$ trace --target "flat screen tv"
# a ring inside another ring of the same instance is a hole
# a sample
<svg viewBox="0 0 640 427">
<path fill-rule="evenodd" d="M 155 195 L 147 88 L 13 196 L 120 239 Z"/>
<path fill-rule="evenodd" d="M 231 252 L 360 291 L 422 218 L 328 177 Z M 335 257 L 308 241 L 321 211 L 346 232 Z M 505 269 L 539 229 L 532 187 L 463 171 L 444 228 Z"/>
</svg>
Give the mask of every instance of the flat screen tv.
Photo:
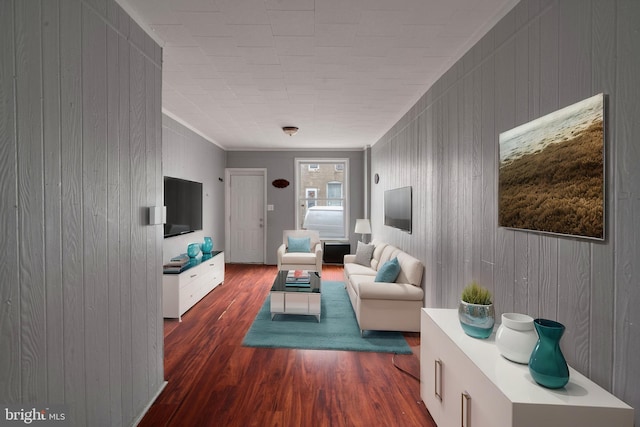
<svg viewBox="0 0 640 427">
<path fill-rule="evenodd" d="M 166 222 L 164 225 L 164 236 L 165 238 L 193 232 L 202 229 L 202 183 L 172 177 L 164 176 L 164 203 L 166 207 Z"/>
<path fill-rule="evenodd" d="M 407 232 L 411 234 L 412 228 L 412 187 L 410 186 L 388 190 L 386 190 L 384 194 L 384 224 Z"/>
</svg>

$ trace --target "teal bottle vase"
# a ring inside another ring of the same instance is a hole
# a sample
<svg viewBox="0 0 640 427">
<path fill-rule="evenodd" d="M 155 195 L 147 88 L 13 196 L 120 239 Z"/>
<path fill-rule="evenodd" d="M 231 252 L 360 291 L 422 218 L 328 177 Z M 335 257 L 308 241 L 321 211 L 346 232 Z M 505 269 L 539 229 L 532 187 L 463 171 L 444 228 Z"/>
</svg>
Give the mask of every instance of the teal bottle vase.
<svg viewBox="0 0 640 427">
<path fill-rule="evenodd" d="M 201 246 L 201 251 L 202 249 L 203 254 L 209 254 L 211 253 L 213 249 L 213 245 L 212 238 L 210 237 L 204 237 L 204 242 Z"/>
<path fill-rule="evenodd" d="M 532 377 L 536 382 L 542 386 L 552 389 L 562 388 L 569 382 L 569 371 L 568 366 L 560 348 L 560 340 L 564 332 L 565 328 L 561 323 L 555 321 L 544 319 L 534 319 L 534 326 L 538 335 L 538 340 L 532 352 L 529 362 L 529 370 Z"/>
</svg>

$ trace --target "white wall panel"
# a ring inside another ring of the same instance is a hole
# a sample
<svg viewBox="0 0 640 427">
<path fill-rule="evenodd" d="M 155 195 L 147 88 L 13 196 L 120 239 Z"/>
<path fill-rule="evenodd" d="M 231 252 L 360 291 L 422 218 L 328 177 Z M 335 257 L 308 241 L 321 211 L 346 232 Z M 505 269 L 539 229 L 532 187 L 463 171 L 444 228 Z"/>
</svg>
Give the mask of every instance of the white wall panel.
<svg viewBox="0 0 640 427">
<path fill-rule="evenodd" d="M 42 30 L 43 102 L 42 106 L 43 118 L 43 155 L 45 195 L 44 193 L 45 221 L 44 226 L 47 231 L 44 236 L 45 252 L 45 270 L 47 274 L 46 312 L 47 344 L 48 400 L 53 403 L 64 403 L 64 388 L 59 385 L 64 383 L 63 312 L 62 271 L 62 251 L 61 240 L 62 208 L 60 188 L 61 176 L 61 144 L 59 128 L 60 120 L 60 89 L 59 82 L 60 50 L 58 34 L 60 30 L 58 2 L 42 2 L 41 21 L 49 23 Z"/>
<path fill-rule="evenodd" d="M 613 382 L 611 369 L 613 356 L 614 336 L 609 329 L 614 319 L 615 281 L 614 271 L 615 229 L 616 215 L 613 215 L 615 203 L 615 171 L 617 164 L 610 145 L 616 141 L 615 126 L 606 125 L 606 138 L 611 142 L 606 148 L 605 157 L 608 167 L 605 173 L 605 220 L 606 224 L 605 231 L 609 245 L 591 245 L 591 296 L 590 307 L 591 313 L 590 336 L 599 337 L 598 341 L 591 340 L 590 351 L 590 371 L 595 381 L 609 388 Z M 594 92 L 601 92 L 610 95 L 615 94 L 616 76 L 616 34 L 611 29 L 616 27 L 616 9 L 605 2 L 592 2 L 592 60 L 594 64 L 592 68 L 592 87 Z M 615 104 L 606 99 L 606 114 L 611 121 L 616 117 Z M 599 366 L 605 366 L 610 369 L 598 369 Z"/>
<path fill-rule="evenodd" d="M 615 165 L 615 205 L 613 209 L 614 223 L 613 239 L 615 243 L 614 256 L 615 271 L 614 342 L 614 391 L 620 395 L 630 397 L 636 410 L 636 425 L 640 425 L 640 364 L 637 359 L 640 352 L 640 312 L 637 308 L 640 304 L 640 228 L 637 223 L 640 216 L 640 167 L 640 147 L 637 142 L 640 131 L 640 105 L 638 101 L 638 77 L 640 73 L 640 58 L 637 53 L 640 49 L 640 2 L 629 0 L 617 2 L 616 28 L 616 89 L 610 96 L 610 103 L 615 104 L 613 108 L 615 115 L 611 116 L 609 122 L 616 139 L 610 145 L 610 154 Z"/>
<path fill-rule="evenodd" d="M 84 323 L 84 280 L 82 246 L 82 185 L 83 181 L 82 148 L 82 64 L 81 60 L 82 44 L 81 32 L 82 22 L 82 10 L 76 1 L 60 1 L 60 71 L 61 105 L 66 107 L 60 109 L 61 119 L 60 125 L 61 143 L 61 167 L 62 175 L 61 186 L 63 213 L 62 218 L 62 233 L 60 238 L 62 242 L 63 289 L 64 303 L 64 386 L 65 404 L 74 409 L 73 421 L 81 425 L 86 424 L 85 365 L 85 340 L 83 327 Z"/>
<path fill-rule="evenodd" d="M 43 238 L 44 206 L 42 198 L 43 174 L 43 151 L 41 106 L 42 84 L 40 5 L 37 1 L 25 1 L 17 3 L 14 11 L 16 19 L 15 32 L 16 86 L 17 183 L 18 199 L 18 264 L 20 292 L 18 301 L 20 309 L 20 352 L 21 378 L 21 398 L 27 401 L 40 401 L 46 397 L 47 384 L 46 380 L 45 291 L 45 266 L 43 262 L 33 263 L 33 259 L 44 260 Z"/>
<path fill-rule="evenodd" d="M 0 201 L 0 236 L 0 250 L 5 259 L 0 265 L 0 274 L 2 286 L 0 286 L 0 299 L 3 303 L 0 312 L 0 339 L 3 349 L 0 353 L 0 388 L 0 401 L 4 402 L 19 401 L 21 391 L 20 342 L 19 280 L 17 247 L 18 243 L 17 196 L 16 184 L 17 180 L 17 144 L 15 128 L 15 117 L 14 55 L 4 56 L 0 62 Z M 14 35 L 13 2 L 0 2 L 0 52 L 13 52 L 15 48 Z"/>
</svg>

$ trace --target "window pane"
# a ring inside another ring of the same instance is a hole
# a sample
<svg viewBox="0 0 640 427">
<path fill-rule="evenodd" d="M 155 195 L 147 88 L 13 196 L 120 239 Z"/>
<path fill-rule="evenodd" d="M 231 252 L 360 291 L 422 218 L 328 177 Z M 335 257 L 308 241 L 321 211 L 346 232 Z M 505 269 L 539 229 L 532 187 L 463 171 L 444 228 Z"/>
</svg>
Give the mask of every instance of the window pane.
<svg viewBox="0 0 640 427">
<path fill-rule="evenodd" d="M 327 189 L 328 199 L 327 204 L 330 206 L 342 206 L 342 183 L 338 182 L 331 182 L 327 184 Z"/>
<path fill-rule="evenodd" d="M 317 193 L 317 189 L 315 188 L 307 188 L 306 191 L 306 200 L 307 208 L 312 208 L 310 207 L 316 206 Z"/>
<path fill-rule="evenodd" d="M 346 213 L 343 208 L 345 204 L 344 195 L 344 186 L 346 171 L 345 161 L 323 162 L 299 162 L 298 203 L 299 228 L 315 230 L 319 231 L 320 237 L 324 239 L 337 238 L 345 238 Z"/>
</svg>

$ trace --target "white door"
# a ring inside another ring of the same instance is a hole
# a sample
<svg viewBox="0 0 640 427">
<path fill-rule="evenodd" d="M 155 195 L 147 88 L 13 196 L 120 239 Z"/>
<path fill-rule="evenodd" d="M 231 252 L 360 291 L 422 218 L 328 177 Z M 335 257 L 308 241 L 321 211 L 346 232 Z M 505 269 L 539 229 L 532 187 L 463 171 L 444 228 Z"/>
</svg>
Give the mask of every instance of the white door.
<svg viewBox="0 0 640 427">
<path fill-rule="evenodd" d="M 226 255 L 231 263 L 265 263 L 266 232 L 265 213 L 265 192 L 266 170 L 256 170 L 228 169 L 227 174 L 227 188 L 228 192 L 227 215 L 228 244 Z"/>
</svg>

